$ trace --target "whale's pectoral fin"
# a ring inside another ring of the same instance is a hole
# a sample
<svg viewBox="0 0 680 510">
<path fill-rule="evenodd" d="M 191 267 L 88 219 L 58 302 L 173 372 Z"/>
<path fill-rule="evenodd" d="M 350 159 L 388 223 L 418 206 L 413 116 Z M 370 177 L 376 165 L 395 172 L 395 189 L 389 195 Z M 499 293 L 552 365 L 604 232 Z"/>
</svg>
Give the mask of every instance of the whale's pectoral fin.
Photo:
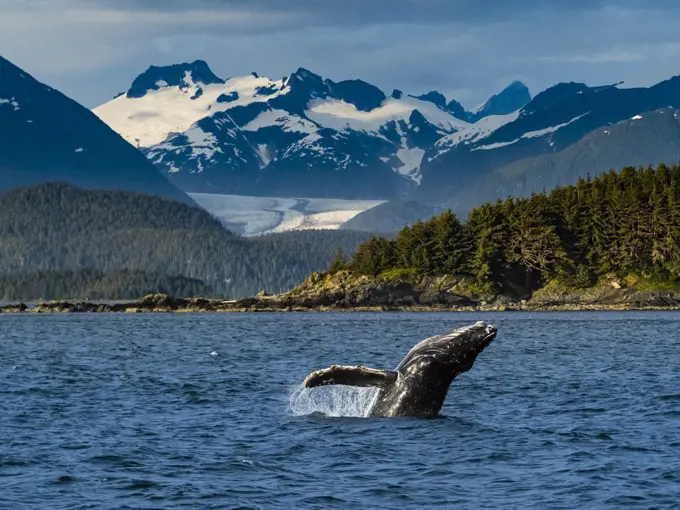
<svg viewBox="0 0 680 510">
<path fill-rule="evenodd" d="M 365 387 L 381 387 L 393 383 L 398 378 L 398 373 L 393 371 L 381 370 L 368 368 L 364 366 L 346 366 L 334 365 L 328 368 L 315 371 L 308 375 L 303 382 L 304 386 L 310 388 L 327 385 L 345 385 Z"/>
</svg>

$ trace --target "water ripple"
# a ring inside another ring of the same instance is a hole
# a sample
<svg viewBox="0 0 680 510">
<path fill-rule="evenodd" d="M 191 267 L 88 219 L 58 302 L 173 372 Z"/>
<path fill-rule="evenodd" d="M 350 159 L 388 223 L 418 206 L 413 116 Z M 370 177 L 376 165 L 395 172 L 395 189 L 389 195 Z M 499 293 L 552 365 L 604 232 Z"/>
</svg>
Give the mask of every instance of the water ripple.
<svg viewBox="0 0 680 510">
<path fill-rule="evenodd" d="M 680 371 L 679 338 L 680 315 L 669 313 L 518 313 L 512 314 L 305 314 L 0 317 L 0 508 L 22 509 L 159 508 L 167 509 L 374 508 L 680 508 L 680 396 L 677 375 Z M 500 337 L 452 387 L 439 420 L 364 418 L 375 393 L 372 389 L 333 388 L 303 389 L 299 384 L 310 371 L 336 363 L 394 367 L 416 340 L 481 319 L 498 324 Z"/>
</svg>

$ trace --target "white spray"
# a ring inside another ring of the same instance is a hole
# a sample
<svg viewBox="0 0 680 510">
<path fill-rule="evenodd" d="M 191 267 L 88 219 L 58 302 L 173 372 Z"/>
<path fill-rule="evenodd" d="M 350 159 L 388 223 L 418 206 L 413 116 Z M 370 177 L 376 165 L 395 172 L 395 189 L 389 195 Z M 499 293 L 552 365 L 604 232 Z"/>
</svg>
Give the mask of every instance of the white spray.
<svg viewBox="0 0 680 510">
<path fill-rule="evenodd" d="M 291 391 L 289 401 L 291 412 L 295 415 L 306 415 L 314 413 L 320 413 L 327 416 L 336 417 L 366 417 L 369 412 L 378 393 L 379 389 L 374 387 L 358 387 L 339 385 L 325 386 L 309 389 L 301 385 Z"/>
</svg>

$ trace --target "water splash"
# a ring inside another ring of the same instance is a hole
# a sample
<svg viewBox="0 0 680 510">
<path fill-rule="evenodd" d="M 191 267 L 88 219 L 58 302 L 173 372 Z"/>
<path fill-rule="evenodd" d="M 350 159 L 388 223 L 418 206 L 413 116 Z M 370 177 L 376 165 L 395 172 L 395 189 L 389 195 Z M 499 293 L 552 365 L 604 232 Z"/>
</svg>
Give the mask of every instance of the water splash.
<svg viewBox="0 0 680 510">
<path fill-rule="evenodd" d="M 289 401 L 291 413 L 298 416 L 319 413 L 332 417 L 366 417 L 379 390 L 378 388 L 363 388 L 341 385 L 320 387 L 309 389 L 301 385 L 294 388 L 290 395 Z"/>
</svg>

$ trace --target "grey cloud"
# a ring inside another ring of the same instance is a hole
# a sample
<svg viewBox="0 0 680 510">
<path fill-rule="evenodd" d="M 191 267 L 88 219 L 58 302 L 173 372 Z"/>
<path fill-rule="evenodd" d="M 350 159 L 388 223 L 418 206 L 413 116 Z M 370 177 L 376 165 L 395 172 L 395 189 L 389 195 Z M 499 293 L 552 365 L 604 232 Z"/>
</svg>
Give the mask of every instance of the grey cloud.
<svg viewBox="0 0 680 510">
<path fill-rule="evenodd" d="M 668 0 L 643 1 L 621 0 L 239 0 L 0 0 L 0 51 L 33 74 L 91 107 L 126 89 L 133 78 L 151 64 L 164 65 L 201 58 L 207 61 L 218 75 L 226 77 L 254 71 L 274 77 L 285 76 L 301 65 L 332 79 L 362 78 L 390 92 L 395 87 L 414 94 L 436 89 L 472 107 L 514 79 L 525 81 L 535 93 L 559 81 L 574 80 L 596 85 L 624 80 L 633 85 L 647 84 L 679 73 L 680 37 L 675 34 L 680 15 L 680 2 Z"/>
<path fill-rule="evenodd" d="M 164 11 L 170 10 L 183 11 L 200 9 L 211 10 L 225 10 L 235 9 L 259 12 L 294 12 L 300 14 L 307 14 L 315 17 L 332 19 L 338 22 L 350 19 L 359 23 L 390 22 L 454 21 L 461 22 L 475 21 L 481 22 L 507 18 L 507 16 L 521 16 L 527 12 L 544 11 L 573 11 L 596 10 L 605 7 L 615 7 L 623 9 L 666 10 L 680 8 L 676 0 L 588 0 L 369 0 L 194 0 L 190 2 L 183 0 L 166 0 L 162 2 L 155 0 L 94 0 L 98 4 L 121 9 Z"/>
</svg>

